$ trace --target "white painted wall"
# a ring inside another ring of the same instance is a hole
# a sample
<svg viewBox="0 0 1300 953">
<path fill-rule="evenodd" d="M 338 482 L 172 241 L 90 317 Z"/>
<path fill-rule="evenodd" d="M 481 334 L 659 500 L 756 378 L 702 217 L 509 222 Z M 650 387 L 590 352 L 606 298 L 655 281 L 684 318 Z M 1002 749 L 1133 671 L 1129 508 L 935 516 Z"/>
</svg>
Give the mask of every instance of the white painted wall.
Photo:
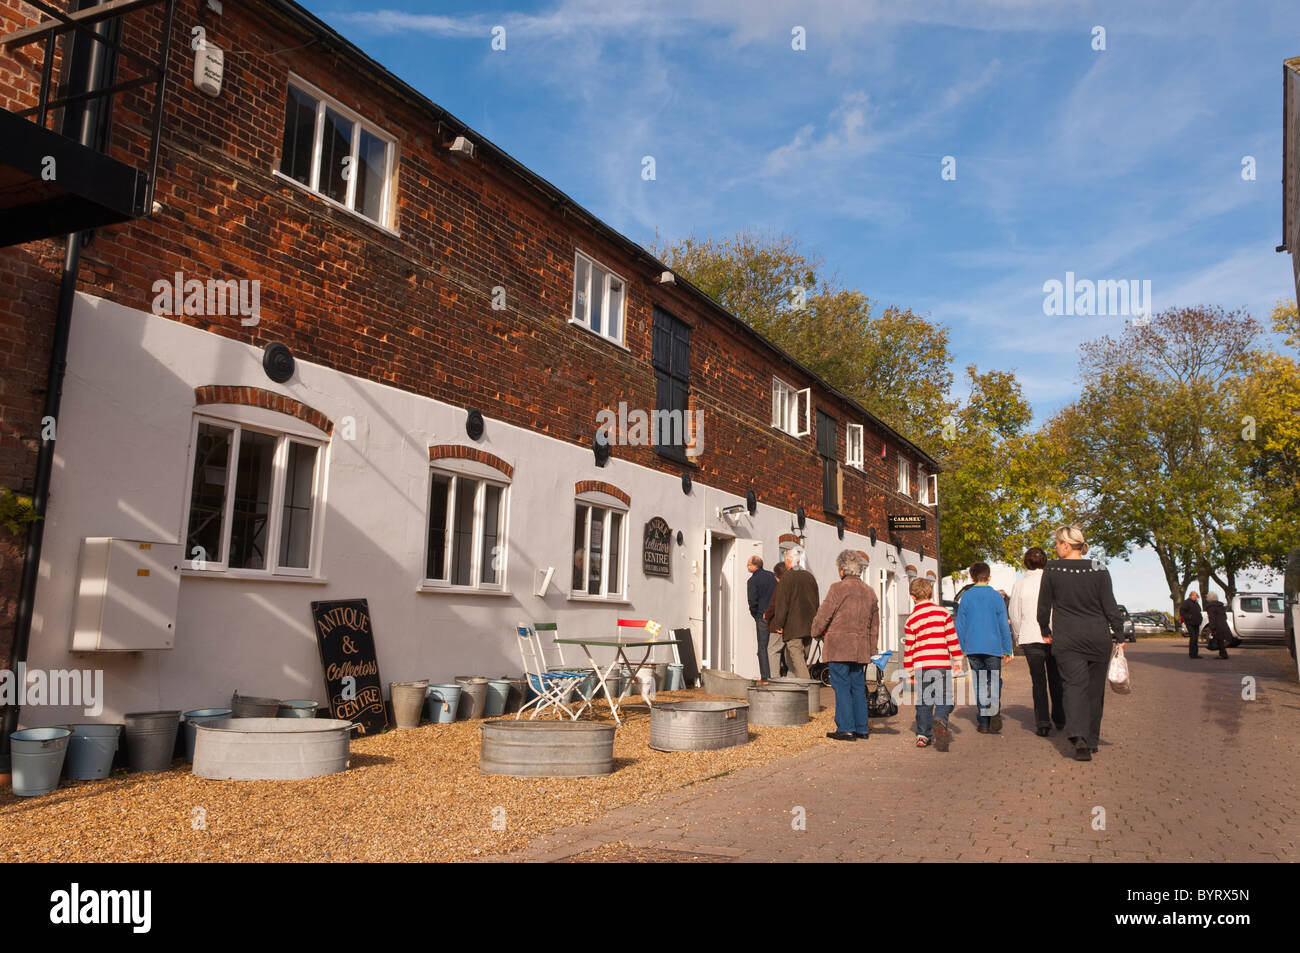
<svg viewBox="0 0 1300 953">
<path fill-rule="evenodd" d="M 326 700 L 309 605 L 314 600 L 368 598 L 383 681 L 426 678 L 443 681 L 460 674 L 515 674 L 522 669 L 512 628 L 517 621 L 555 619 L 563 635 L 613 636 L 618 616 L 653 617 L 668 627 L 692 626 L 699 656 L 703 609 L 704 530 L 763 540 L 767 565 L 774 563 L 778 536 L 790 530 L 791 514 L 764 505 L 734 526 L 716 517 L 717 508 L 744 500 L 697 483 L 688 497 L 676 477 L 613 458 L 606 468 L 596 468 L 591 451 L 489 419 L 479 446 L 516 466 L 508 513 L 507 595 L 421 592 L 431 444 L 471 444 L 464 432 L 465 410 L 300 361 L 290 383 L 275 386 L 262 372 L 262 350 L 83 294 L 75 308 L 28 669 L 103 668 L 106 699 L 102 720 L 120 720 L 124 712 L 223 706 L 233 693 Z M 236 580 L 188 575 L 182 579 L 174 649 L 127 654 L 69 653 L 79 542 L 88 535 L 182 542 L 188 499 L 194 387 L 209 384 L 261 387 L 290 395 L 336 421 L 350 415 L 358 421 L 355 441 L 342 440 L 337 429 L 328 449 L 321 581 Z M 626 603 L 609 605 L 568 598 L 575 481 L 604 480 L 630 493 Z M 873 570 L 888 564 L 888 548 L 809 519 L 806 530 L 809 565 L 825 589 L 835 579 L 834 558 L 843 547 L 870 552 Z M 646 578 L 639 567 L 642 527 L 656 515 L 684 533 L 685 546 L 674 548 L 671 579 Z M 746 611 L 737 621 L 734 667 L 743 674 L 758 675 L 754 628 Z M 86 720 L 78 709 L 24 708 L 24 726 Z M 556 566 L 556 579 L 545 598 L 533 596 L 534 569 Z M 896 563 L 934 569 L 934 560 L 905 551 Z M 566 648 L 567 663 L 580 661 L 579 649 Z M 735 584 L 743 588 L 748 578 L 741 564 Z"/>
</svg>

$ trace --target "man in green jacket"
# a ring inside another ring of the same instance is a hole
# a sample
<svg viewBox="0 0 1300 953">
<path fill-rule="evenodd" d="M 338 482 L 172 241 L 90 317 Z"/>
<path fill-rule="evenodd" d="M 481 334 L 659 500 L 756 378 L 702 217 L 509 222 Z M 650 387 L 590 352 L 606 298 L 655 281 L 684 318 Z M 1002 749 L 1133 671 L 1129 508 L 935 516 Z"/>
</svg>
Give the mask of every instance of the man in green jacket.
<svg viewBox="0 0 1300 953">
<path fill-rule="evenodd" d="M 770 665 L 773 674 L 779 672 L 781 653 L 784 649 L 787 669 L 792 677 L 809 678 L 806 660 L 806 652 L 811 642 L 811 625 L 820 604 L 818 584 L 812 573 L 800 567 L 803 551 L 797 547 L 786 551 L 785 558 L 786 571 L 773 596 L 774 611 L 771 626 L 772 633 L 781 635 L 779 639 L 772 638 L 769 643 Z"/>
</svg>

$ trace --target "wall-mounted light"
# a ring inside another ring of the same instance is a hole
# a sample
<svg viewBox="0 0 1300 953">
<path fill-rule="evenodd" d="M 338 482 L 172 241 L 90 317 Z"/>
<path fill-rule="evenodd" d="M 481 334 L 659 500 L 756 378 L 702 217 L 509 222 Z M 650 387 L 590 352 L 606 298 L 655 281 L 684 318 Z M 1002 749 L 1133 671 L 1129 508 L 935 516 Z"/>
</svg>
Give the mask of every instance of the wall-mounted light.
<svg viewBox="0 0 1300 953">
<path fill-rule="evenodd" d="M 746 510 L 745 504 L 734 504 L 720 508 L 716 511 L 718 519 L 724 519 L 733 525 L 738 524 L 741 516 Z"/>
<path fill-rule="evenodd" d="M 449 148 L 452 153 L 468 158 L 474 157 L 475 148 L 473 143 L 464 136 L 457 136 Z"/>
<path fill-rule="evenodd" d="M 658 279 L 659 283 L 667 285 L 675 285 L 675 275 L 670 271 L 663 271 Z"/>
</svg>

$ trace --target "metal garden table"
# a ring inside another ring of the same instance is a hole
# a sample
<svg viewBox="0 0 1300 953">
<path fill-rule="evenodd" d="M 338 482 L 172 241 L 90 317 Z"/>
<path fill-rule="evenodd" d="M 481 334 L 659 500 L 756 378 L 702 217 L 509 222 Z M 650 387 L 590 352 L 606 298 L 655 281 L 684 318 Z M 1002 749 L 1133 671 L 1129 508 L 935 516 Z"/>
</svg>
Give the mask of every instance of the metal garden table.
<svg viewBox="0 0 1300 953">
<path fill-rule="evenodd" d="M 649 656 L 656 646 L 679 646 L 683 642 L 679 639 L 657 639 L 630 641 L 622 641 L 605 638 L 584 639 L 580 638 L 556 639 L 554 643 L 577 645 L 583 649 L 598 680 L 597 688 L 574 713 L 574 720 L 590 708 L 598 693 L 603 690 L 608 701 L 616 724 L 623 724 L 619 715 L 619 704 L 628 693 L 630 680 L 616 700 L 608 689 L 607 678 L 619 665 L 625 665 L 634 673 L 642 669 L 649 660 Z M 598 646 L 615 648 L 615 659 L 602 670 L 593 657 L 591 649 Z M 639 663 L 634 665 L 627 656 L 625 649 L 645 648 L 644 654 Z"/>
</svg>

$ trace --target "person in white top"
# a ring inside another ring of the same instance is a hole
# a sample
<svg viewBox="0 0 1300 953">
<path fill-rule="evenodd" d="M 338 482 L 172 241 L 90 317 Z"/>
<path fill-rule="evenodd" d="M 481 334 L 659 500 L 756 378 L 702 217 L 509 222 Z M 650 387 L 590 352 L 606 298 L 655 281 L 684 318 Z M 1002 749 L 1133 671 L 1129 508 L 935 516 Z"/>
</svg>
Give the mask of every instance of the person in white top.
<svg viewBox="0 0 1300 953">
<path fill-rule="evenodd" d="M 1012 590 L 1008 612 L 1011 629 L 1024 652 L 1031 676 L 1036 728 L 1038 736 L 1048 736 L 1053 725 L 1059 730 L 1064 727 L 1065 719 L 1062 697 L 1062 683 L 1052 651 L 1050 636 L 1044 639 L 1037 617 L 1039 592 L 1047 556 L 1041 547 L 1032 547 L 1024 554 L 1024 565 L 1028 571 L 1017 581 Z"/>
</svg>

